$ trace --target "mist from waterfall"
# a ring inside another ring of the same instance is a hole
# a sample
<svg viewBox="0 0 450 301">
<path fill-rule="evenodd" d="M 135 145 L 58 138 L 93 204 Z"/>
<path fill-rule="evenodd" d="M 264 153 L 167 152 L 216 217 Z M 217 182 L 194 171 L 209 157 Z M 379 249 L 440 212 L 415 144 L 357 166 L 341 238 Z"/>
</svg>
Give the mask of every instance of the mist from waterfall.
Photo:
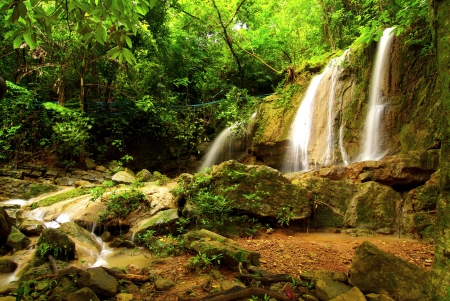
<svg viewBox="0 0 450 301">
<path fill-rule="evenodd" d="M 370 92 L 369 97 L 369 108 L 365 124 L 362 141 L 362 149 L 357 161 L 379 160 L 386 155 L 387 151 L 381 148 L 381 142 L 382 121 L 385 104 L 385 95 L 383 92 L 383 84 L 387 77 L 388 67 L 390 59 L 391 46 L 393 41 L 394 35 L 392 32 L 392 27 L 384 30 L 383 35 L 378 42 L 376 55 L 372 75 Z"/>
</svg>

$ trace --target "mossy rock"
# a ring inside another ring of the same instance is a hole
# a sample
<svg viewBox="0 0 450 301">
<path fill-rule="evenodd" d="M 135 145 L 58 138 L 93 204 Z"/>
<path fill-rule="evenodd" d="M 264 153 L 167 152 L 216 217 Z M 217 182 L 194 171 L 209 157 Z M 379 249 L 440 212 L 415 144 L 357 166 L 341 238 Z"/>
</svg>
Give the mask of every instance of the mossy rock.
<svg viewBox="0 0 450 301">
<path fill-rule="evenodd" d="M 26 248 L 30 245 L 31 242 L 21 231 L 14 227 L 12 227 L 10 233 L 8 237 L 7 244 L 8 245 L 13 248 L 13 250 L 17 251 L 18 250 L 22 250 Z"/>
<path fill-rule="evenodd" d="M 83 187 L 80 187 L 73 189 L 54 195 L 40 200 L 32 204 L 32 208 L 45 207 L 52 205 L 56 203 L 80 196 L 89 194 L 90 192 L 90 188 Z"/>
<path fill-rule="evenodd" d="M 157 235 L 169 233 L 175 231 L 176 221 L 179 221 L 178 209 L 169 209 L 167 210 L 161 211 L 149 218 L 139 221 L 136 228 L 137 228 L 136 233 L 143 235 L 147 230 L 155 231 L 156 236 Z"/>
</svg>

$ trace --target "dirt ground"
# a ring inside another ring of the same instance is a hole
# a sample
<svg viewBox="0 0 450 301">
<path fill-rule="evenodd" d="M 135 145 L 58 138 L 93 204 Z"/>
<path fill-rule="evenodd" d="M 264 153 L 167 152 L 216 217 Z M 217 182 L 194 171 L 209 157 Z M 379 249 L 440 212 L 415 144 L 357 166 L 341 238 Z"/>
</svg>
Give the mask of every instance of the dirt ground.
<svg viewBox="0 0 450 301">
<path fill-rule="evenodd" d="M 431 268 L 434 251 L 434 245 L 407 238 L 398 238 L 394 236 L 354 237 L 345 234 L 323 233 L 307 233 L 284 229 L 276 230 L 271 234 L 263 233 L 255 238 L 243 238 L 235 240 L 244 248 L 261 253 L 261 266 L 271 274 L 288 274 L 298 279 L 300 273 L 307 271 L 319 269 L 337 271 L 347 273 L 350 268 L 355 249 L 365 241 L 370 241 L 382 249 L 426 269 Z M 162 260 L 153 267 L 160 270 L 163 277 L 173 280 L 178 284 L 171 290 L 163 293 L 150 289 L 151 297 L 147 294 L 135 296 L 136 300 L 179 300 L 176 296 L 189 291 L 196 296 L 203 296 L 216 289 L 221 281 L 216 281 L 209 271 L 193 271 L 185 267 L 191 254 L 167 259 Z M 220 275 L 226 280 L 233 281 L 238 273 L 224 268 L 219 268 Z"/>
</svg>

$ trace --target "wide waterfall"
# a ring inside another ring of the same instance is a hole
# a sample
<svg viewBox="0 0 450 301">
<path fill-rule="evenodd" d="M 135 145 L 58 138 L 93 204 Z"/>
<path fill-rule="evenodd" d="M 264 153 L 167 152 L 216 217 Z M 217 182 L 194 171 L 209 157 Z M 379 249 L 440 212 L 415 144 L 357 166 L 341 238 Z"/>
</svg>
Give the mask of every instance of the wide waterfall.
<svg viewBox="0 0 450 301">
<path fill-rule="evenodd" d="M 342 63 L 348 56 L 351 50 L 346 50 L 342 56 L 331 60 L 323 72 L 312 79 L 300 106 L 291 128 L 291 135 L 290 144 L 283 163 L 282 172 L 291 172 L 308 170 L 311 163 L 322 165 L 327 165 L 337 162 L 337 157 L 335 144 L 337 135 L 341 135 L 339 140 L 342 140 L 342 131 L 336 121 L 336 110 L 341 110 L 341 107 L 336 108 L 335 106 L 340 104 L 336 98 L 338 81 L 341 75 L 342 67 Z M 346 161 L 346 154 L 342 145 L 339 150 L 342 154 L 342 161 Z"/>
<path fill-rule="evenodd" d="M 374 66 L 372 74 L 370 94 L 369 96 L 370 102 L 363 135 L 361 152 L 358 158 L 359 161 L 378 160 L 386 156 L 387 150 L 381 148 L 382 143 L 381 139 L 383 114 L 385 106 L 385 94 L 382 89 L 387 78 L 388 68 L 390 57 L 390 53 L 394 35 L 392 32 L 392 27 L 384 30 L 383 34 L 378 43 Z"/>
</svg>

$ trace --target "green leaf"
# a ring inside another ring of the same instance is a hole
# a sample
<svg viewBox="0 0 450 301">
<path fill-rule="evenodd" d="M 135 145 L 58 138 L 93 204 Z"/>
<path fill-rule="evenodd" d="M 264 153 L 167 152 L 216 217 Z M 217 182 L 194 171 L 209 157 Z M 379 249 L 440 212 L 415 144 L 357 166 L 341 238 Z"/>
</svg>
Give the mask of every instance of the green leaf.
<svg viewBox="0 0 450 301">
<path fill-rule="evenodd" d="M 129 48 L 132 48 L 132 43 L 131 39 L 127 36 L 125 36 L 125 39 L 127 44 Z"/>
<path fill-rule="evenodd" d="M 14 23 L 15 22 L 19 19 L 20 15 L 19 9 L 17 5 L 16 5 L 13 10 L 13 12 L 11 18 L 11 23 Z"/>
<path fill-rule="evenodd" d="M 34 49 L 36 46 L 36 42 L 31 32 L 27 31 L 28 32 L 24 32 L 23 35 L 25 41 L 31 49 Z"/>
<path fill-rule="evenodd" d="M 112 59 L 114 59 L 119 55 L 120 51 L 120 50 L 119 46 L 117 46 L 113 48 L 108 51 L 106 55 Z"/>
<path fill-rule="evenodd" d="M 40 0 L 32 0 L 30 1 L 31 3 L 32 8 L 33 7 L 37 5 L 38 4 Z"/>
<path fill-rule="evenodd" d="M 150 8 L 153 8 L 155 5 L 157 0 L 150 0 L 149 4 Z"/>
<path fill-rule="evenodd" d="M 23 41 L 21 36 L 20 35 L 16 36 L 16 37 L 13 42 L 13 48 L 16 49 L 20 47 Z"/>
<path fill-rule="evenodd" d="M 107 9 L 109 10 L 111 8 L 112 4 L 112 0 L 105 0 L 104 3 Z"/>
<path fill-rule="evenodd" d="M 103 25 L 99 24 L 96 29 L 96 39 L 100 44 L 104 45 L 104 42 L 106 42 L 107 34 L 106 28 Z"/>
<path fill-rule="evenodd" d="M 23 2 L 19 2 L 18 5 L 18 9 L 21 17 L 25 19 L 25 18 L 27 14 L 27 8 Z"/>
<path fill-rule="evenodd" d="M 125 48 L 123 48 L 123 53 L 125 57 L 125 58 L 129 64 L 133 64 L 136 60 L 135 56 L 133 54 L 129 49 Z"/>
</svg>

